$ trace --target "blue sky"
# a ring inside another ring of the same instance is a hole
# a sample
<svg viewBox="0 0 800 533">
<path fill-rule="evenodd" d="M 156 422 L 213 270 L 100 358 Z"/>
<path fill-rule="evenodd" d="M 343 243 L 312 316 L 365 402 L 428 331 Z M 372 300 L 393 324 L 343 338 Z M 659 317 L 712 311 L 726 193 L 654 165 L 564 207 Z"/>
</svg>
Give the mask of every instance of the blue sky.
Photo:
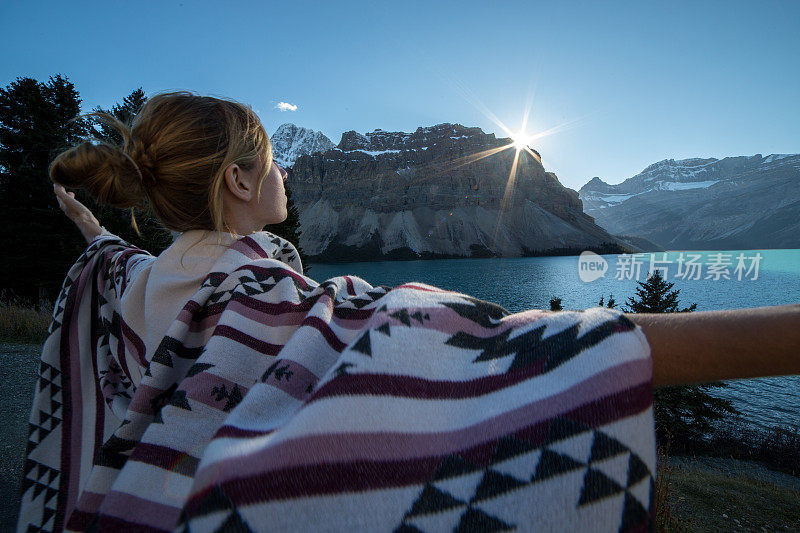
<svg viewBox="0 0 800 533">
<path fill-rule="evenodd" d="M 529 133 L 557 128 L 555 133 L 533 143 L 548 170 L 555 172 L 563 184 L 577 189 L 595 175 L 615 184 L 661 159 L 800 152 L 800 31 L 800 2 L 475 2 L 197 2 L 187 0 L 151 2 L 4 2 L 0 8 L 0 82 L 4 87 L 20 75 L 45 80 L 56 72 L 68 75 L 82 95 L 85 109 L 111 106 L 140 85 L 148 93 L 179 89 L 234 98 L 255 107 L 270 134 L 284 121 L 319 130 L 338 143 L 342 131 L 413 130 L 420 126 L 452 121 L 504 136 L 501 128 L 486 115 L 487 110 L 513 130 L 519 129 L 527 100 L 532 99 Z M 275 106 L 282 101 L 298 106 L 296 111 L 279 111 Z"/>
</svg>

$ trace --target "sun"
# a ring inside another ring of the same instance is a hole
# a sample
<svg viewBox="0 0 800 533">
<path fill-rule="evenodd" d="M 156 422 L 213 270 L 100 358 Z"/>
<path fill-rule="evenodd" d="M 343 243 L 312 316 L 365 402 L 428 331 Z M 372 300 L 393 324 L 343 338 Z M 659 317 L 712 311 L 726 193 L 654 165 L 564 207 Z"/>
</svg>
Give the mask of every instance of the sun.
<svg viewBox="0 0 800 533">
<path fill-rule="evenodd" d="M 514 147 L 518 152 L 526 149 L 529 145 L 532 140 L 532 136 L 522 131 L 511 135 Z"/>
</svg>

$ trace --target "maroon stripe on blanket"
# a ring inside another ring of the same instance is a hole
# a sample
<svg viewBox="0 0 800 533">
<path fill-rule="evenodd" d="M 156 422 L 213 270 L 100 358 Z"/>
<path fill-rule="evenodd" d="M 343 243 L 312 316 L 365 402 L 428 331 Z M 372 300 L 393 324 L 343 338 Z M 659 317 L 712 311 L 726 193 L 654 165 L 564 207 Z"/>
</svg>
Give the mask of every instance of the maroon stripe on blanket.
<svg viewBox="0 0 800 533">
<path fill-rule="evenodd" d="M 641 412 L 652 404 L 652 391 L 648 376 L 649 361 L 630 361 L 607 370 L 552 396 L 547 397 L 461 429 L 431 433 L 404 433 L 385 431 L 370 433 L 335 433 L 304 436 L 275 443 L 245 456 L 239 456 L 217 462 L 196 474 L 195 488 L 238 478 L 245 478 L 254 474 L 254 464 L 261 472 L 278 471 L 285 468 L 342 462 L 415 460 L 433 456 L 445 456 L 469 448 L 474 448 L 512 434 L 527 433 L 557 416 L 567 417 L 593 426 Z M 587 401 L 587 395 L 597 398 Z M 631 387 L 620 392 L 620 387 Z"/>
<path fill-rule="evenodd" d="M 301 302 L 297 303 L 286 301 L 276 303 L 264 302 L 241 293 L 236 293 L 232 298 L 253 309 L 269 314 L 297 313 L 301 312 L 305 313 L 312 308 L 323 295 L 328 295 L 327 291 L 304 298 Z M 221 313 L 230 302 L 225 301 L 192 309 L 192 320 L 203 317 Z M 334 308 L 334 315 L 342 318 L 353 319 L 368 318 L 374 313 L 375 309 L 362 309 Z"/>
<path fill-rule="evenodd" d="M 465 381 L 430 380 L 414 376 L 363 373 L 355 374 L 342 374 L 318 389 L 306 402 L 311 403 L 338 396 L 366 395 L 389 396 L 420 399 L 442 399 L 453 400 L 476 397 L 494 392 L 540 375 L 546 361 L 540 362 L 511 371 Z"/>
<path fill-rule="evenodd" d="M 106 495 L 85 490 L 80 496 L 79 500 L 76 506 L 76 510 L 85 513 L 93 513 L 97 512 L 102 504 Z"/>
<path fill-rule="evenodd" d="M 146 349 L 143 341 L 124 320 L 120 316 L 120 324 L 124 339 L 126 340 L 126 348 L 132 351 L 135 357 L 143 367 L 147 367 L 146 355 L 145 353 Z"/>
<path fill-rule="evenodd" d="M 188 315 L 183 310 L 176 320 L 179 320 L 188 326 L 188 331 L 192 333 L 202 332 L 213 328 L 218 324 L 221 314 L 219 312 L 209 315 L 205 314 L 195 317 Z"/>
<path fill-rule="evenodd" d="M 323 385 L 306 402 L 310 403 L 340 395 L 369 395 L 424 399 L 438 399 L 453 400 L 481 396 L 512 386 L 542 374 L 547 362 L 545 358 L 528 365 L 505 372 L 464 381 L 440 380 L 430 380 L 415 376 L 361 373 L 343 374 Z M 641 374 L 642 378 L 653 371 L 649 370 L 651 364 L 649 359 L 643 359 Z"/>
<path fill-rule="evenodd" d="M 394 312 L 389 309 L 377 324 L 409 328 L 402 320 L 410 320 L 411 326 L 441 332 L 452 336 L 460 332 L 481 338 L 494 337 L 511 329 L 516 325 L 504 321 L 494 328 L 487 328 L 472 320 L 466 319 L 449 307 L 437 306 L 439 307 L 405 307 L 407 316 L 401 317 L 385 316 Z M 530 317 L 523 322 L 518 324 L 517 327 L 521 326 L 527 329 L 540 326 Z M 414 315 L 421 317 L 427 315 L 422 323 Z M 371 323 L 369 327 L 374 327 Z"/>
<path fill-rule="evenodd" d="M 318 317 L 314 316 L 311 316 L 302 321 L 301 326 L 307 326 L 318 330 L 325 339 L 331 348 L 338 352 L 342 352 L 347 345 L 338 338 L 338 337 L 328 325 L 327 323 Z"/>
<path fill-rule="evenodd" d="M 239 293 L 234 298 L 227 302 L 208 306 L 205 311 L 195 315 L 187 311 L 182 311 L 178 318 L 189 326 L 190 331 L 197 332 L 216 325 L 222 312 L 227 309 L 232 310 L 246 317 L 271 326 L 298 325 L 322 296 L 330 297 L 324 293 L 313 298 L 309 298 L 298 304 L 286 301 L 276 304 L 263 302 Z M 334 308 L 332 322 L 347 329 L 359 329 L 362 323 L 373 316 L 375 309 L 344 309 Z"/>
<path fill-rule="evenodd" d="M 182 309 L 177 318 L 182 321 L 186 323 L 197 310 L 201 309 L 202 306 L 193 300 L 189 299 Z"/>
<path fill-rule="evenodd" d="M 124 275 L 122 277 L 120 287 L 120 296 L 125 293 L 127 287 L 129 270 L 128 265 L 129 256 L 139 254 L 144 254 L 151 255 L 141 249 L 130 247 L 132 248 L 126 248 L 119 252 L 117 250 L 113 250 L 113 252 L 118 252 L 118 254 L 115 260 L 115 266 L 121 262 L 123 262 Z"/>
<path fill-rule="evenodd" d="M 208 482 L 198 484 L 196 479 L 195 487 L 206 487 L 189 499 L 185 508 L 191 515 L 201 509 L 204 498 L 214 486 L 219 486 L 235 506 L 267 501 L 345 492 L 371 490 L 425 483 L 431 479 L 442 461 L 451 456 L 458 455 L 483 468 L 488 464 L 499 441 L 510 435 L 527 440 L 535 446 L 544 444 L 550 425 L 555 419 L 552 418 L 515 431 L 503 433 L 496 438 L 476 445 L 432 456 L 409 459 L 383 460 L 356 459 L 345 462 L 340 458 L 333 462 L 292 466 L 278 464 L 276 469 L 254 473 L 253 465 L 264 466 L 259 461 L 239 459 L 240 464 L 248 464 L 250 468 L 240 469 L 240 478 L 231 478 L 227 468 L 218 463 L 212 467 L 218 475 L 225 474 L 226 481 L 218 477 Z M 602 406 L 605 411 L 600 421 L 595 421 L 589 426 L 594 427 L 641 412 L 652 404 L 652 397 L 645 392 L 651 391 L 649 384 L 634 388 L 639 390 L 630 394 L 628 398 L 636 401 L 626 405 L 619 405 L 619 395 L 612 395 L 601 402 L 595 402 L 595 406 Z M 335 443 L 342 450 L 358 444 L 333 440 L 331 444 Z M 410 444 L 401 440 L 393 446 L 405 448 Z M 295 444 L 295 453 L 305 452 Z M 339 435 L 338 439 L 345 439 L 353 435 Z M 315 453 L 321 449 L 315 448 Z"/>
<path fill-rule="evenodd" d="M 525 327 L 533 321 L 554 316 L 554 312 L 534 309 L 512 314 L 501 319 L 500 326 L 516 327 Z M 504 331 L 502 330 L 491 330 L 494 331 Z"/>
<path fill-rule="evenodd" d="M 257 272 L 263 275 L 272 275 L 274 278 L 277 274 L 276 281 L 279 281 L 286 277 L 290 277 L 304 290 L 310 290 L 313 288 L 302 275 L 294 271 L 290 266 L 286 265 L 283 267 L 266 267 L 253 264 L 248 264 L 237 268 L 232 271 L 231 275 L 237 272 L 242 272 L 247 271 L 255 273 Z"/>
<path fill-rule="evenodd" d="M 172 526 L 165 529 L 158 528 L 124 520 L 109 516 L 92 513 L 85 513 L 76 511 L 70 517 L 66 528 L 73 531 L 86 531 L 91 524 L 93 531 L 113 531 L 117 533 L 132 532 L 134 531 L 144 533 L 152 532 L 154 533 L 159 532 L 172 531 Z"/>
<path fill-rule="evenodd" d="M 252 430 L 244 429 L 233 426 L 222 426 L 212 438 L 248 438 L 261 437 L 269 434 L 275 431 L 275 429 L 263 430 Z"/>
<path fill-rule="evenodd" d="M 306 313 L 313 307 L 320 295 L 306 299 L 297 304 L 287 301 L 276 303 L 263 302 L 240 293 L 235 296 L 237 301 L 246 306 L 265 314 L 276 315 L 286 313 Z M 209 316 L 218 315 L 229 305 L 230 301 L 226 301 L 205 306 L 191 319 L 196 321 L 198 316 L 202 318 Z"/>
<path fill-rule="evenodd" d="M 410 289 L 422 291 L 427 292 L 444 293 L 453 294 L 462 294 L 455 291 L 451 291 L 429 287 L 424 287 L 411 283 L 407 283 L 394 288 L 394 290 L 403 289 Z"/>
<path fill-rule="evenodd" d="M 116 357 L 123 371 L 129 380 L 133 381 L 132 374 L 131 376 L 130 370 L 127 363 L 127 358 L 124 351 L 118 351 Z"/>
<path fill-rule="evenodd" d="M 221 487 L 225 495 L 237 506 L 269 501 L 341 492 L 373 490 L 391 486 L 403 486 L 421 483 L 431 478 L 441 462 L 440 458 L 435 457 L 412 461 L 364 462 L 290 468 L 233 480 L 223 483 Z M 214 487 L 208 487 L 191 497 L 184 508 L 190 517 L 202 509 L 203 501 Z"/>
<path fill-rule="evenodd" d="M 308 311 L 298 312 L 289 312 L 276 314 L 266 313 L 247 303 L 246 299 L 241 299 L 237 297 L 234 301 L 232 299 L 226 309 L 233 311 L 240 315 L 264 325 L 275 327 L 282 326 L 299 326 L 306 315 Z"/>
<path fill-rule="evenodd" d="M 248 388 L 242 385 L 208 372 L 201 372 L 189 378 L 186 378 L 181 382 L 180 389 L 185 391 L 187 397 L 195 401 L 202 403 L 218 410 L 223 411 L 229 401 L 226 395 L 211 393 L 215 388 L 219 390 L 224 390 L 229 392 L 238 389 L 241 399 L 247 394 Z"/>
<path fill-rule="evenodd" d="M 269 254 L 252 238 L 248 236 L 246 236 L 233 243 L 230 248 L 241 253 L 250 259 L 271 258 Z"/>
<path fill-rule="evenodd" d="M 298 400 L 305 400 L 308 396 L 310 392 L 319 380 L 319 377 L 301 364 L 289 359 L 279 359 L 272 363 L 261 378 L 262 382 L 266 385 L 271 386 L 283 391 Z"/>
<path fill-rule="evenodd" d="M 566 413 L 566 417 L 585 424 L 606 424 L 614 420 L 635 414 L 652 404 L 653 392 L 652 381 L 648 381 L 638 386 L 623 390 L 613 395 L 607 396 L 585 404 Z"/>
<path fill-rule="evenodd" d="M 111 518 L 124 521 L 131 524 L 136 524 L 137 530 L 141 525 L 155 529 L 166 527 L 171 530 L 180 518 L 181 509 L 155 501 L 156 497 L 162 500 L 169 497 L 164 495 L 153 495 L 153 499 L 144 499 L 127 493 L 115 492 L 110 492 L 106 498 L 102 508 L 103 517 Z"/>
<path fill-rule="evenodd" d="M 118 359 L 125 360 L 127 367 L 127 362 L 126 343 L 124 338 L 124 334 L 120 334 L 117 338 L 116 347 L 117 347 L 116 356 Z M 116 335 L 116 332 L 113 333 Z M 138 361 L 138 357 L 136 360 Z"/>
<path fill-rule="evenodd" d="M 84 511 L 78 509 L 74 509 L 67 521 L 65 529 L 72 531 L 86 531 L 89 526 L 96 517 L 96 513 Z M 61 531 L 62 527 L 58 525 L 59 520 L 61 517 L 57 513 L 54 526 L 54 531 Z"/>
<path fill-rule="evenodd" d="M 72 322 L 75 302 L 74 288 L 67 296 L 62 317 L 62 326 L 60 330 L 59 365 L 61 373 L 62 397 L 61 451 L 59 464 L 60 474 L 54 526 L 54 531 L 62 531 L 68 503 L 67 499 L 72 481 L 72 477 L 70 469 L 70 446 L 66 444 L 72 442 L 72 390 L 70 386 L 72 382 L 69 356 L 71 343 L 69 328 L 64 327 Z"/>
<path fill-rule="evenodd" d="M 355 296 L 356 294 L 354 286 L 352 279 L 348 276 L 343 276 L 346 281 L 347 290 L 348 294 Z"/>
<path fill-rule="evenodd" d="M 166 389 L 161 389 L 153 387 L 144 383 L 140 383 L 136 391 L 128 408 L 132 411 L 143 415 L 153 416 L 153 409 L 151 405 L 151 401 L 160 394 L 164 393 Z"/>
<path fill-rule="evenodd" d="M 82 436 L 83 424 L 82 378 L 79 357 L 70 357 L 70 354 L 80 354 L 79 333 L 83 326 L 75 305 L 81 301 L 86 288 L 86 281 L 97 262 L 95 257 L 85 265 L 70 293 L 62 324 L 69 324 L 68 331 L 62 330 L 61 361 L 62 398 L 65 403 L 62 407 L 63 418 L 62 423 L 61 468 L 61 483 L 59 493 L 59 503 L 56 521 L 58 522 L 71 513 L 75 506 L 78 493 L 81 453 L 81 438 L 72 438 L 72 435 Z M 62 495 L 66 497 L 61 507 Z"/>
<path fill-rule="evenodd" d="M 91 314 L 89 318 L 90 334 L 90 342 L 91 360 L 94 380 L 91 382 L 95 392 L 94 452 L 92 461 L 98 449 L 99 450 L 103 443 L 104 431 L 105 426 L 104 422 L 106 407 L 104 391 L 101 386 L 101 380 L 99 376 L 97 347 L 99 339 L 98 328 L 99 315 L 98 308 L 98 298 L 91 297 Z M 93 289 L 97 290 L 101 286 L 96 284 Z M 95 276 L 95 284 L 98 276 Z M 113 400 L 113 393 L 111 397 Z"/>
<path fill-rule="evenodd" d="M 250 348 L 266 355 L 277 355 L 283 345 L 277 345 L 266 342 L 246 334 L 232 327 L 224 325 L 218 325 L 214 330 L 213 335 L 217 335 L 228 338 Z"/>
<path fill-rule="evenodd" d="M 195 474 L 200 459 L 187 453 L 178 451 L 168 447 L 150 443 L 140 442 L 136 446 L 129 460 L 139 462 L 158 467 L 165 470 L 191 477 Z"/>
</svg>

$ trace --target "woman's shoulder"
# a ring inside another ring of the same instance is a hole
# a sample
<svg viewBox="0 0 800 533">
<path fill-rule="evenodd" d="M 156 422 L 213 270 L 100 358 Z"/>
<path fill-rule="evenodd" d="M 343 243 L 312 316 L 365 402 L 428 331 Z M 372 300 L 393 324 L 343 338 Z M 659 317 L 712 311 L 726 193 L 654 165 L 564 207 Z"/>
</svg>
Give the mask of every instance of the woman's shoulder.
<svg viewBox="0 0 800 533">
<path fill-rule="evenodd" d="M 241 238 L 230 247 L 254 260 L 266 258 L 271 259 L 275 259 L 289 266 L 297 273 L 302 274 L 303 268 L 300 256 L 294 244 L 288 240 L 274 233 L 265 230 L 250 234 Z"/>
</svg>

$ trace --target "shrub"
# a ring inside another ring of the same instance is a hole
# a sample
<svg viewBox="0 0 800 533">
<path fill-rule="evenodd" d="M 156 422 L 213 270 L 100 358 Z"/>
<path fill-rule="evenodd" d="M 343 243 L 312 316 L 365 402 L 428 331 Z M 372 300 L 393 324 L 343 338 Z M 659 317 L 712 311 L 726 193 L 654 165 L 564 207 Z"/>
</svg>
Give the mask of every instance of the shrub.
<svg viewBox="0 0 800 533">
<path fill-rule="evenodd" d="M 26 304 L 23 300 L 4 291 L 0 291 L 0 340 L 7 342 L 28 343 L 43 343 L 47 336 L 47 331 L 52 318 L 53 304 L 46 300 L 40 300 L 37 305 Z"/>
</svg>

